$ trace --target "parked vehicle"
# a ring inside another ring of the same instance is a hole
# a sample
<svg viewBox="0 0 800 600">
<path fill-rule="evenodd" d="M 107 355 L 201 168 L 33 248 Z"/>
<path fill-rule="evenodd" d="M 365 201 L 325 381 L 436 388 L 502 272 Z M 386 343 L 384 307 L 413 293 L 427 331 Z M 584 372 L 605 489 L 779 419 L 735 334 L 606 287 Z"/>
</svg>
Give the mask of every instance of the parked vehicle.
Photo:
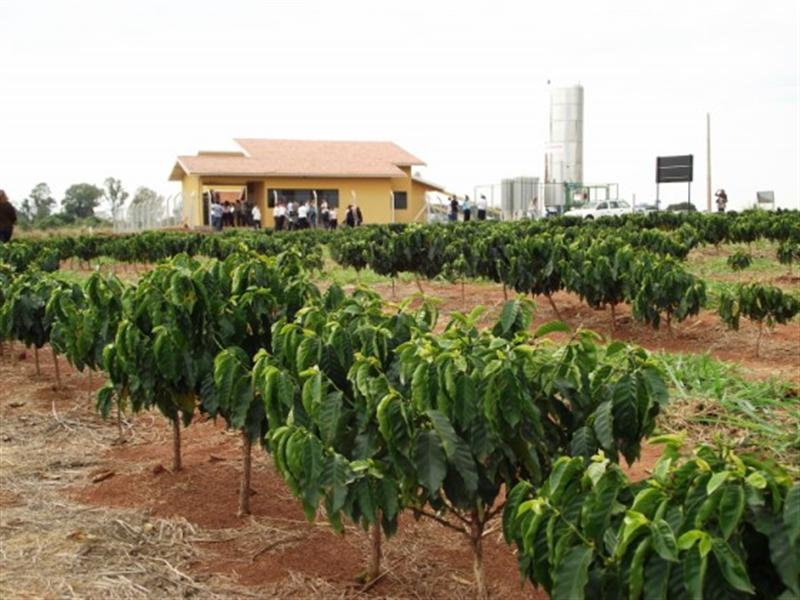
<svg viewBox="0 0 800 600">
<path fill-rule="evenodd" d="M 564 215 L 590 219 L 608 216 L 616 216 L 631 213 L 632 209 L 626 201 L 622 200 L 604 200 L 590 203 L 582 207 L 569 210 Z"/>
<path fill-rule="evenodd" d="M 666 207 L 666 211 L 677 212 L 696 212 L 697 210 L 694 204 L 687 202 L 683 202 L 681 203 L 671 204 Z"/>
</svg>

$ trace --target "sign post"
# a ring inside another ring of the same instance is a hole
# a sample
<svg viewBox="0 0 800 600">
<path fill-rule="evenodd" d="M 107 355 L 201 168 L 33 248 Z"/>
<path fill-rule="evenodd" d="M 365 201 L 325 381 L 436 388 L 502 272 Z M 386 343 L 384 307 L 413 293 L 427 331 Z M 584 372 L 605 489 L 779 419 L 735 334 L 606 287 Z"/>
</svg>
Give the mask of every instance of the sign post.
<svg viewBox="0 0 800 600">
<path fill-rule="evenodd" d="M 768 210 L 770 209 L 774 210 L 775 206 L 774 191 L 761 191 L 757 193 L 757 202 L 756 204 L 757 208 L 762 208 L 762 205 L 768 205 L 763 207 Z"/>
<path fill-rule="evenodd" d="M 693 179 L 693 155 L 680 155 L 678 156 L 669 156 L 657 157 L 656 174 L 657 191 L 656 198 L 656 208 L 660 210 L 660 184 L 665 183 L 686 182 L 688 185 L 688 202 L 691 203 L 691 183 Z"/>
</svg>

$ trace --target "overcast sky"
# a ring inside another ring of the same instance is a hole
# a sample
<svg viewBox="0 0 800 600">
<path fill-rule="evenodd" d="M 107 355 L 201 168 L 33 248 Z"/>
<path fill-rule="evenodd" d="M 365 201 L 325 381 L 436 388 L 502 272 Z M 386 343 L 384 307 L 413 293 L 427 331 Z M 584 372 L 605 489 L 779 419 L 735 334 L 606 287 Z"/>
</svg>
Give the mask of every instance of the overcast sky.
<svg viewBox="0 0 800 600">
<path fill-rule="evenodd" d="M 713 188 L 726 188 L 732 209 L 751 205 L 758 190 L 774 190 L 780 205 L 799 208 L 799 30 L 797 1 L 624 1 L 494 2 L 258 1 L 70 1 L 0 0 L 0 184 L 17 203 L 40 181 L 48 182 L 59 199 L 69 184 L 84 181 L 99 184 L 113 174 L 130 190 L 143 184 L 168 195 L 180 187 L 166 180 L 176 156 L 204 149 L 230 149 L 233 137 L 258 137 L 394 141 L 429 163 L 422 175 L 460 193 L 473 193 L 473 186 L 521 175 L 542 176 L 548 100 L 546 81 L 585 86 L 584 177 L 589 182 L 620 182 L 620 197 L 652 201 L 656 155 L 695 154 L 694 201 L 705 206 L 705 114 L 712 113 Z M 684 184 L 663 186 L 662 199 L 679 202 L 687 197 Z"/>
</svg>

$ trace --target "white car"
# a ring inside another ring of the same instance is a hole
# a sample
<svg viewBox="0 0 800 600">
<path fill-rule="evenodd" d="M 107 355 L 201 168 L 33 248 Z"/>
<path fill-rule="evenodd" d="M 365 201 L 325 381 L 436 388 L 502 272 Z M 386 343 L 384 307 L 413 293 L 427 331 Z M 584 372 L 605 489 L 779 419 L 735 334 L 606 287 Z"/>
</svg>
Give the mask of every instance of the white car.
<svg viewBox="0 0 800 600">
<path fill-rule="evenodd" d="M 571 216 L 589 219 L 597 218 L 607 216 L 617 216 L 632 213 L 632 208 L 625 200 L 604 200 L 590 203 L 580 208 L 574 208 L 564 213 L 564 216 Z"/>
</svg>

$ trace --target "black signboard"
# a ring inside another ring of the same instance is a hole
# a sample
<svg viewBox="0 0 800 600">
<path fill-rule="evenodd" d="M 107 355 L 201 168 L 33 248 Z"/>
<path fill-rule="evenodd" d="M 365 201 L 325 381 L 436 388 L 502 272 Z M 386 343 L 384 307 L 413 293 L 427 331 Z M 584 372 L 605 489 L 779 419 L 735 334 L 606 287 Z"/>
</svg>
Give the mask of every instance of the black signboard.
<svg viewBox="0 0 800 600">
<path fill-rule="evenodd" d="M 671 156 L 657 157 L 656 183 L 692 182 L 693 178 L 693 155 L 682 155 L 680 156 Z"/>
</svg>

